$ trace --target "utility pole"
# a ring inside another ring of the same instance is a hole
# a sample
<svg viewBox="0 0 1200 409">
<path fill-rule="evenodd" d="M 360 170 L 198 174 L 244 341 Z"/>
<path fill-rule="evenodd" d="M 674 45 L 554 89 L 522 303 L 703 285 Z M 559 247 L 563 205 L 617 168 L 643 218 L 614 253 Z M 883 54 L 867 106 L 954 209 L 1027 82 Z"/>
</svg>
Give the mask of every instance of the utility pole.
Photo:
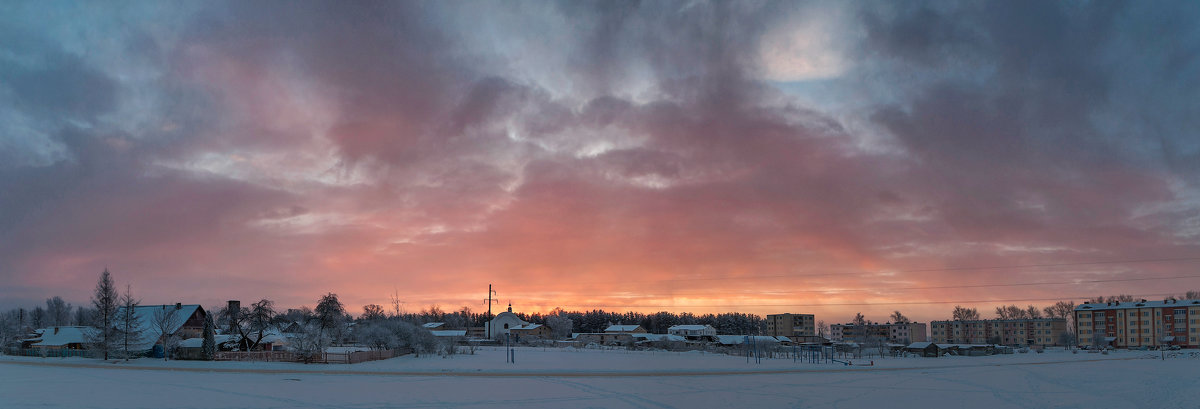
<svg viewBox="0 0 1200 409">
<path fill-rule="evenodd" d="M 487 322 L 485 322 L 485 326 L 487 329 L 487 340 L 492 338 L 490 321 L 492 317 L 491 307 L 493 302 L 492 295 L 497 293 L 492 289 L 492 284 L 489 284 L 488 298 L 487 301 L 488 305 Z"/>
</svg>

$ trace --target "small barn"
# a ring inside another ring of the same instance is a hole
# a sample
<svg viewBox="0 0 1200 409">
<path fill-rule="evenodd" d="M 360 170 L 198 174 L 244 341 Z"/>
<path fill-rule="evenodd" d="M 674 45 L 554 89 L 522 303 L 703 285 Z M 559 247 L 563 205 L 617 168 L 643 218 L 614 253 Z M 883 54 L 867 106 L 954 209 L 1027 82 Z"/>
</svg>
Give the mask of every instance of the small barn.
<svg viewBox="0 0 1200 409">
<path fill-rule="evenodd" d="M 938 357 L 940 354 L 939 346 L 932 342 L 914 342 L 903 348 L 907 352 L 917 354 L 923 357 Z"/>
</svg>

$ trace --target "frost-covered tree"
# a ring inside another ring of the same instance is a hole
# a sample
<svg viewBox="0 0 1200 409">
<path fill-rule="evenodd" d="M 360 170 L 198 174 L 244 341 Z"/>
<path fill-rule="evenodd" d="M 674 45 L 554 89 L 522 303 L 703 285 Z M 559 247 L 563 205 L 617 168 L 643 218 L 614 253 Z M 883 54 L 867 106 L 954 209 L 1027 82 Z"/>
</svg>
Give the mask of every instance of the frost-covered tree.
<svg viewBox="0 0 1200 409">
<path fill-rule="evenodd" d="M 561 313 L 557 313 L 548 316 L 545 321 L 547 326 L 551 329 L 553 338 L 557 339 L 561 339 L 569 337 L 573 329 L 573 321 L 565 314 Z"/>
<path fill-rule="evenodd" d="M 95 330 L 87 332 L 88 341 L 92 349 L 99 350 L 105 360 L 109 359 L 109 355 L 115 350 L 116 333 L 114 324 L 116 319 L 116 313 L 119 301 L 119 297 L 110 273 L 106 268 L 102 273 L 93 294 L 92 302 L 94 307 L 93 325 L 98 326 Z"/>
<path fill-rule="evenodd" d="M 206 315 L 202 334 L 203 338 L 201 351 L 203 360 L 211 361 L 215 359 L 216 352 L 215 331 L 215 326 L 212 315 Z"/>
<path fill-rule="evenodd" d="M 131 287 L 127 285 L 127 290 L 120 298 L 120 307 L 116 316 L 116 325 L 121 346 L 122 355 L 125 360 L 129 360 L 134 354 L 130 347 L 136 348 L 141 341 L 144 330 L 141 326 L 141 318 L 137 310 L 140 301 L 134 298 L 132 294 Z"/>
<path fill-rule="evenodd" d="M 173 306 L 162 305 L 161 308 L 154 310 L 153 323 L 152 329 L 163 348 L 163 355 L 164 361 L 168 359 L 178 341 L 178 337 L 173 332 L 182 322 L 184 318 Z"/>
<path fill-rule="evenodd" d="M 382 320 L 370 320 L 372 321 L 363 322 L 355 326 L 355 339 L 360 343 L 377 350 L 393 349 L 398 346 L 398 340 L 394 331 L 390 327 L 390 323 Z"/>
<path fill-rule="evenodd" d="M 315 322 L 304 325 L 302 331 L 293 338 L 289 345 L 290 350 L 302 361 L 306 363 L 310 363 L 319 359 L 327 346 L 327 339 L 322 335 L 323 331 Z"/>
</svg>

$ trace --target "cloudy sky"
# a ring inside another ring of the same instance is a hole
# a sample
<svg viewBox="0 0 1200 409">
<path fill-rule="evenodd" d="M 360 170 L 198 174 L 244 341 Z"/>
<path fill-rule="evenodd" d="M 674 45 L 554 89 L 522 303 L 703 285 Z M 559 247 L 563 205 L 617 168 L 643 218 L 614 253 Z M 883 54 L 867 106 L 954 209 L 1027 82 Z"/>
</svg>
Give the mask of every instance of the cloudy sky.
<svg viewBox="0 0 1200 409">
<path fill-rule="evenodd" d="M 0 307 L 31 306 L 54 294 L 84 304 L 104 268 L 148 303 L 273 299 L 283 307 L 313 304 L 325 292 L 336 292 L 352 312 L 397 293 L 411 312 L 432 305 L 481 311 L 489 282 L 519 312 L 567 309 L 768 313 L 803 312 L 842 322 L 859 310 L 879 321 L 896 308 L 922 320 L 946 318 L 957 300 L 990 312 L 992 305 L 1124 293 L 1150 298 L 1200 287 L 1200 10 L 1197 2 L 708 2 L 568 1 L 474 2 L 6 2 L 0 15 L 0 285 Z"/>
</svg>

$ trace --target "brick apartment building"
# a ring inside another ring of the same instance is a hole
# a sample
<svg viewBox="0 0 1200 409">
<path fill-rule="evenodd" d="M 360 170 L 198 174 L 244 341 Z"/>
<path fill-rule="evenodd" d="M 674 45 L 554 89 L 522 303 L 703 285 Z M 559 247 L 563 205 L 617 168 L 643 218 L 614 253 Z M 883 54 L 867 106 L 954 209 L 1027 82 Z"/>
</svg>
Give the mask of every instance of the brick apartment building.
<svg viewBox="0 0 1200 409">
<path fill-rule="evenodd" d="M 1121 348 L 1172 346 L 1191 348 L 1200 347 L 1198 328 L 1200 328 L 1200 300 L 1174 300 L 1152 301 L 1141 300 L 1131 302 L 1087 303 L 1077 306 L 1074 311 L 1077 341 L 1080 346 L 1107 346 Z"/>
<path fill-rule="evenodd" d="M 797 314 L 786 313 L 782 314 L 770 314 L 766 316 L 767 326 L 767 335 L 772 336 L 783 336 L 791 338 L 794 340 L 811 338 L 816 335 L 815 318 L 814 314 Z"/>
<path fill-rule="evenodd" d="M 1066 318 L 1037 318 L 1035 319 L 1006 319 L 951 321 L 932 321 L 931 338 L 934 343 L 941 344 L 997 344 L 1015 346 L 1040 345 L 1053 346 L 1063 345 L 1063 334 L 1067 329 Z"/>
<path fill-rule="evenodd" d="M 882 340 L 889 343 L 908 344 L 914 342 L 920 342 L 927 341 L 927 325 L 923 323 L 911 322 L 909 323 L 870 323 L 862 325 L 846 324 L 837 324 L 831 325 L 830 340 L 836 342 L 849 342 L 864 343 L 876 340 Z"/>
</svg>

